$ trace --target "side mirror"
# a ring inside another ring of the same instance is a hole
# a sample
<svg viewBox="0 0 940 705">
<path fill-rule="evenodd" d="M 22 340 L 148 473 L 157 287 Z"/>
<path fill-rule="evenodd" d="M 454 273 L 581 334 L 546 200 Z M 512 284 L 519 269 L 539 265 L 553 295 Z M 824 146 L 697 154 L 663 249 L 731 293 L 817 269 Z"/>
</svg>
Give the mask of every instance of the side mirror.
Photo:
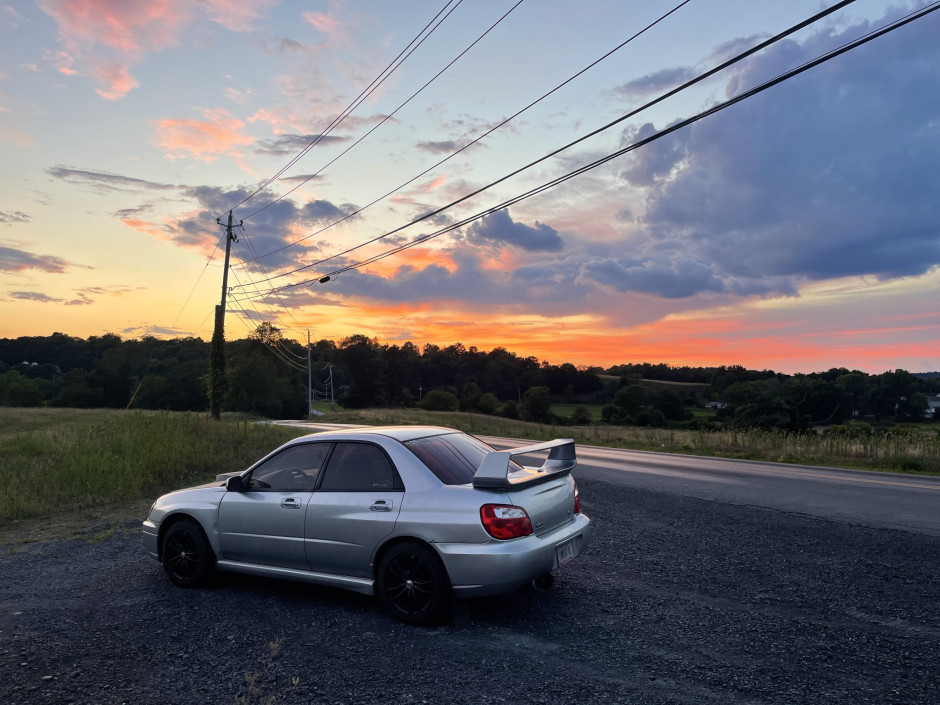
<svg viewBox="0 0 940 705">
<path fill-rule="evenodd" d="M 244 488 L 241 476 L 234 476 L 227 479 L 225 486 L 227 491 L 238 492 L 242 492 Z"/>
</svg>

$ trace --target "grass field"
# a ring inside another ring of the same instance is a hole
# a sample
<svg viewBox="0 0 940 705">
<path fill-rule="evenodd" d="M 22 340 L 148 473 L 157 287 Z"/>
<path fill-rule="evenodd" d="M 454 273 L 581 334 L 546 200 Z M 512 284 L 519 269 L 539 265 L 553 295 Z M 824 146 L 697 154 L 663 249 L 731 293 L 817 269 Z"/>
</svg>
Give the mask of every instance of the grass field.
<svg viewBox="0 0 940 705">
<path fill-rule="evenodd" d="M 301 430 L 232 418 L 213 423 L 205 414 L 100 410 L 0 408 L 0 529 L 7 531 L 29 519 L 71 516 L 87 528 L 94 518 L 110 511 L 120 518 L 141 517 L 152 499 L 173 489 L 213 480 L 217 473 L 242 469 L 288 439 L 305 433 Z M 331 423 L 390 424 L 422 424 L 457 428 L 473 434 L 537 440 L 570 437 L 582 444 L 677 453 L 815 465 L 940 475 L 940 434 L 935 424 L 900 429 L 856 438 L 811 434 L 798 435 L 756 431 L 695 431 L 591 425 L 578 427 L 542 425 L 477 414 L 425 411 L 414 409 L 374 409 L 332 412 L 318 419 Z"/>
<path fill-rule="evenodd" d="M 14 409 L 0 407 L 0 528 L 16 520 L 113 504 L 149 500 L 169 490 L 214 479 L 214 474 L 243 468 L 283 442 L 302 433 L 292 429 L 243 421 L 211 422 L 206 415 L 159 412 L 121 412 L 110 410 Z"/>
</svg>

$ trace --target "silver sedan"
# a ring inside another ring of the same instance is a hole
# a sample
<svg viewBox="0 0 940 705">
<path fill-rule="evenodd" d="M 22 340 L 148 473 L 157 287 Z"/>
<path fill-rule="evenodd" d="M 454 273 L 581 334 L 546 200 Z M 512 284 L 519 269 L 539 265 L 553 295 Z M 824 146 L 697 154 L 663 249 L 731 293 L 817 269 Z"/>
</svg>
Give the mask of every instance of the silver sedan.
<svg viewBox="0 0 940 705">
<path fill-rule="evenodd" d="M 286 578 L 376 595 L 393 615 L 406 623 L 427 624 L 441 617 L 451 598 L 508 593 L 531 581 L 550 585 L 553 573 L 583 552 L 592 533 L 589 518 L 580 512 L 580 496 L 570 470 L 576 465 L 575 443 L 568 438 L 499 452 L 464 432 L 432 427 L 384 427 L 311 434 L 286 443 L 243 472 L 220 475 L 214 483 L 170 493 L 156 500 L 143 527 L 144 546 L 177 585 L 188 588 L 204 583 L 214 570 Z M 521 465 L 525 455 L 537 459 L 538 466 Z"/>
</svg>

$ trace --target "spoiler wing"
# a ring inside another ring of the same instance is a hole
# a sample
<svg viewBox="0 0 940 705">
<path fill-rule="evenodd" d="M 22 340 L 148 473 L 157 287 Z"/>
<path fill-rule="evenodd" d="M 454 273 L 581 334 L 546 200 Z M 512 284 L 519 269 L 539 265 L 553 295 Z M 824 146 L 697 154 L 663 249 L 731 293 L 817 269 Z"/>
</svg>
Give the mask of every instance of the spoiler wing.
<svg viewBox="0 0 940 705">
<path fill-rule="evenodd" d="M 521 485 L 544 481 L 550 478 L 570 473 L 577 463 L 574 439 L 557 439 L 552 441 L 506 450 L 489 452 L 484 458 L 473 479 L 474 488 L 497 489 L 510 489 Z M 509 479 L 510 462 L 513 457 L 538 452 L 549 450 L 549 454 L 542 466 L 529 472 L 514 482 Z"/>
</svg>

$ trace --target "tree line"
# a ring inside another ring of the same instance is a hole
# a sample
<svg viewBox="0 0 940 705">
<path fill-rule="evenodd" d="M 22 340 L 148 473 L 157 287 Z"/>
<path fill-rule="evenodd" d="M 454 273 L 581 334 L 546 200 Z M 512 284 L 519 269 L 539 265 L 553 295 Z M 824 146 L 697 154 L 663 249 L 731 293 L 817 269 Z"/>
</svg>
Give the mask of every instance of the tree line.
<svg viewBox="0 0 940 705">
<path fill-rule="evenodd" d="M 917 376 L 902 370 L 875 375 L 839 367 L 821 373 L 789 375 L 734 366 L 706 367 L 673 367 L 662 364 L 622 364 L 607 368 L 549 364 L 532 356 L 523 357 L 500 347 L 485 351 L 458 343 L 448 346 L 381 343 L 365 335 L 353 335 L 340 341 L 318 340 L 309 347 L 310 371 L 316 399 L 332 398 L 347 408 L 402 406 L 471 411 L 544 422 L 591 423 L 592 417 L 586 406 L 602 405 L 602 423 L 692 427 L 715 424 L 803 431 L 817 424 L 839 424 L 855 419 L 898 422 L 923 420 L 928 409 L 928 397 L 940 392 L 940 377 Z M 208 408 L 209 343 L 199 338 L 158 339 L 150 336 L 125 340 L 113 334 L 80 338 L 57 332 L 49 336 L 0 339 L 0 406 L 29 406 L 135 408 L 202 412 Z M 224 409 L 274 418 L 303 418 L 308 410 L 308 345 L 284 337 L 276 327 L 263 322 L 246 338 L 226 342 L 227 388 Z M 691 413 L 709 401 L 722 403 L 713 419 Z M 551 406 L 560 403 L 576 405 L 567 419 L 552 414 Z"/>
</svg>

